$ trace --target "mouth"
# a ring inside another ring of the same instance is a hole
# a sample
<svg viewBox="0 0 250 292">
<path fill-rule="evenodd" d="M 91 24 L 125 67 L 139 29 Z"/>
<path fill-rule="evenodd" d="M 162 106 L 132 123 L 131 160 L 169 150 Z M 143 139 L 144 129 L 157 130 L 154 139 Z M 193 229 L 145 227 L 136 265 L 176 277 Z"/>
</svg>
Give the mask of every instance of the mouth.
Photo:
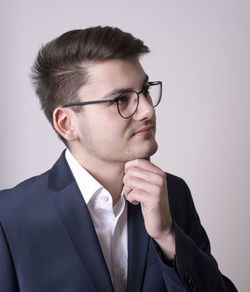
<svg viewBox="0 0 250 292">
<path fill-rule="evenodd" d="M 137 132 L 133 133 L 133 136 L 143 136 L 148 135 L 153 133 L 153 131 L 154 127 L 152 126 L 146 126 L 148 127 L 144 127 L 138 130 Z"/>
</svg>

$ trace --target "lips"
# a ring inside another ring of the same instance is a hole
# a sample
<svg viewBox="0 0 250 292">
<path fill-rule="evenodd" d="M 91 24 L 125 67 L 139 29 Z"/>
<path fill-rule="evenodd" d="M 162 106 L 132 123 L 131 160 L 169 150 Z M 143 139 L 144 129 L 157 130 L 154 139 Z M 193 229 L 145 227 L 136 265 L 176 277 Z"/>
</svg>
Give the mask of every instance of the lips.
<svg viewBox="0 0 250 292">
<path fill-rule="evenodd" d="M 153 126 L 147 126 L 145 127 L 144 127 L 140 129 L 134 133 L 133 132 L 133 136 L 147 135 L 148 134 L 152 133 L 153 129 Z"/>
</svg>

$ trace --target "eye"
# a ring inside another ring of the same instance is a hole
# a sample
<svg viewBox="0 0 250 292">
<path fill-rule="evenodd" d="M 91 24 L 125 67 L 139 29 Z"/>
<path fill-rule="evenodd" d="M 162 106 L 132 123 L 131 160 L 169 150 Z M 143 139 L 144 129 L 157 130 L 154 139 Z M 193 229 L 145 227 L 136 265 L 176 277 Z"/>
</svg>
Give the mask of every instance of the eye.
<svg viewBox="0 0 250 292">
<path fill-rule="evenodd" d="M 119 106 L 120 105 L 124 105 L 128 103 L 129 103 L 130 97 L 130 96 L 125 94 L 121 96 L 120 95 L 117 99 L 116 97 L 116 100 Z"/>
</svg>

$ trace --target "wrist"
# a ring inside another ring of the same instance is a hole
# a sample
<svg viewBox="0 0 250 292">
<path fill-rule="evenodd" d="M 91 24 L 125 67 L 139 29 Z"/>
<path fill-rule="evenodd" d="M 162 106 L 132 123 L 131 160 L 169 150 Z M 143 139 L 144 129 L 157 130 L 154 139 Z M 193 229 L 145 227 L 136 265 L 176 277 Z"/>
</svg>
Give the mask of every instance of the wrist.
<svg viewBox="0 0 250 292">
<path fill-rule="evenodd" d="M 173 260 L 175 253 L 175 236 L 174 232 L 173 223 L 170 231 L 164 233 L 159 237 L 154 239 L 157 243 L 167 260 Z"/>
</svg>

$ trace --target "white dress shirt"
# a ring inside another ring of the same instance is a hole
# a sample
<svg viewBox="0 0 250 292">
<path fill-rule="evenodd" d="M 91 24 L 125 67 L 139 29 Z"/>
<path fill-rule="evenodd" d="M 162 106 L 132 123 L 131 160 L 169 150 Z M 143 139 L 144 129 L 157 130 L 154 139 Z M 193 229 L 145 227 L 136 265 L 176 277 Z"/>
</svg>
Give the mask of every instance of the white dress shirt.
<svg viewBox="0 0 250 292">
<path fill-rule="evenodd" d="M 65 155 L 67 161 L 76 181 L 82 195 L 86 203 L 94 225 L 95 229 L 111 278 L 115 292 L 126 292 L 127 274 L 127 204 L 123 193 L 117 203 L 113 207 L 113 202 L 112 197 L 108 191 L 89 173 L 79 164 L 67 148 Z"/>
</svg>

